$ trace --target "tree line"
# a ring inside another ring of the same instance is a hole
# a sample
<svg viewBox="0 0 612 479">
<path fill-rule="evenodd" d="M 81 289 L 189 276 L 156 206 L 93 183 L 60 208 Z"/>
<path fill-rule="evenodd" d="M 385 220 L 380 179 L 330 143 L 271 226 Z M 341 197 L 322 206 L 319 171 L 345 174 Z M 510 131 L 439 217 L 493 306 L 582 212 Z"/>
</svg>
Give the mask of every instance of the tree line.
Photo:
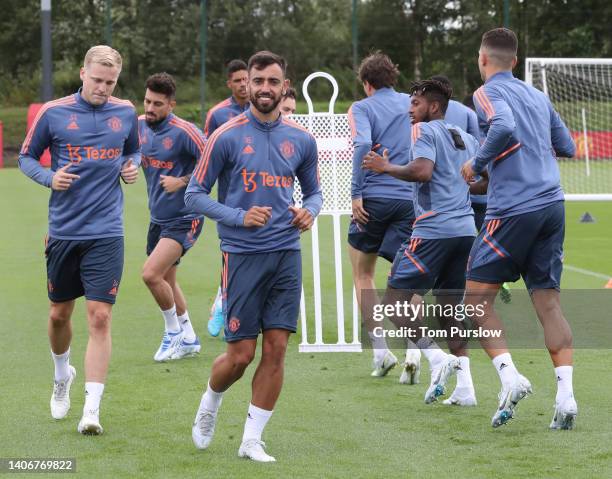
<svg viewBox="0 0 612 479">
<path fill-rule="evenodd" d="M 233 58 L 247 59 L 256 50 L 268 49 L 284 55 L 289 61 L 288 75 L 298 87 L 309 73 L 319 70 L 328 71 L 339 80 L 341 100 L 363 96 L 355 80 L 352 46 L 352 0 L 207 0 L 207 98 L 213 101 L 225 97 L 224 65 Z M 398 64 L 401 72 L 398 88 L 407 89 L 413 80 L 442 73 L 451 78 L 458 98 L 473 91 L 481 82 L 476 64 L 477 53 L 482 32 L 503 24 L 504 0 L 357 0 L 358 59 L 375 50 L 383 50 Z M 113 0 L 111 12 L 112 26 L 112 46 L 119 50 L 125 61 L 117 94 L 134 100 L 141 99 L 144 79 L 151 73 L 165 70 L 179 79 L 179 101 L 199 101 L 200 47 L 200 0 Z M 525 56 L 576 57 L 612 57 L 612 3 L 607 0 L 510 0 L 509 25 L 519 36 L 519 63 L 516 74 L 523 78 L 523 64 Z M 39 100 L 41 63 L 40 1 L 2 0 L 2 14 L 0 18 L 0 102 L 5 105 L 20 105 Z M 52 0 L 52 32 L 54 71 L 54 95 L 58 97 L 75 91 L 80 83 L 77 72 L 87 48 L 105 42 L 107 0 Z"/>
</svg>

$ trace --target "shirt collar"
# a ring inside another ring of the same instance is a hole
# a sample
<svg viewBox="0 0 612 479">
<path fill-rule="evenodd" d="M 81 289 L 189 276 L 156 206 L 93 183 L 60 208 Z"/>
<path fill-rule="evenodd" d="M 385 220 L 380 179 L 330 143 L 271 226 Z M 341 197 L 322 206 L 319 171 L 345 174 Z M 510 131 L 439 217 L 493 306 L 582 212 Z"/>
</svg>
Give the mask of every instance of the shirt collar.
<svg viewBox="0 0 612 479">
<path fill-rule="evenodd" d="M 485 83 L 488 83 L 492 81 L 499 81 L 508 80 L 514 78 L 512 72 L 510 71 L 501 71 L 496 73 L 487 79 Z"/>
<path fill-rule="evenodd" d="M 174 118 L 174 114 L 170 113 L 161 122 L 155 125 L 151 126 L 147 124 L 147 126 L 151 129 L 156 132 L 160 131 L 166 128 L 171 119 Z M 146 119 L 145 122 L 146 124 Z"/>
<path fill-rule="evenodd" d="M 245 113 L 246 115 L 253 123 L 258 129 L 266 131 L 272 130 L 282 122 L 282 116 L 279 111 L 279 115 L 277 119 L 271 122 L 262 122 L 252 113 L 249 108 Z"/>
<path fill-rule="evenodd" d="M 106 106 L 108 102 L 106 102 L 100 105 L 93 105 L 85 100 L 82 95 L 81 93 L 82 91 L 82 87 L 78 89 L 79 90 L 75 94 L 76 99 L 78 104 L 84 107 L 89 109 L 98 110 L 102 109 Z"/>
<path fill-rule="evenodd" d="M 229 97 L 231 104 L 237 107 L 242 109 L 242 111 L 246 111 L 249 107 L 250 103 L 248 101 L 242 108 L 234 96 L 233 95 Z"/>
<path fill-rule="evenodd" d="M 387 94 L 394 91 L 394 89 L 390 87 L 384 87 L 379 89 L 378 89 L 372 94 L 374 95 L 383 94 Z"/>
</svg>

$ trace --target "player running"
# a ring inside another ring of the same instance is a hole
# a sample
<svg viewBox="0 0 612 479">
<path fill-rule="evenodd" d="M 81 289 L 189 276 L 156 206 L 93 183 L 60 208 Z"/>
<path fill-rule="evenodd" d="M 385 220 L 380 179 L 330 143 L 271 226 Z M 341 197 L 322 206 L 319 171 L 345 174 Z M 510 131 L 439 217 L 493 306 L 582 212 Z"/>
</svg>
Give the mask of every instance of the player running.
<svg viewBox="0 0 612 479">
<path fill-rule="evenodd" d="M 354 149 L 351 191 L 352 203 L 352 217 L 348 234 L 349 252 L 357 300 L 373 349 L 373 369 L 371 376 L 384 377 L 399 361 L 389 349 L 385 338 L 376 337 L 372 332 L 374 325 L 362 304 L 372 302 L 369 297 L 376 294 L 374 281 L 377 256 L 392 262 L 403 241 L 410 237 L 414 220 L 412 183 L 399 180 L 388 174 L 362 170 L 362 159 L 373 149 L 381 152 L 387 149 L 389 153 L 389 161 L 396 165 L 406 165 L 410 159 L 410 120 L 408 113 L 410 106 L 410 96 L 393 90 L 400 72 L 388 56 L 377 51 L 362 60 L 358 75 L 367 98 L 352 104 L 348 113 Z M 420 356 L 418 349 L 408 348 L 400 383 L 418 383 Z"/>
<path fill-rule="evenodd" d="M 414 294 L 422 296 L 432 289 L 438 304 L 455 306 L 460 304 L 465 283 L 465 270 L 475 233 L 475 229 L 468 188 L 460 175 L 461 165 L 477 151 L 479 141 L 459 128 L 445 122 L 444 116 L 452 91 L 439 81 L 425 80 L 414 84 L 411 90 L 410 117 L 412 121 L 412 160 L 406 165 L 395 165 L 389 161 L 389 152 L 385 150 L 382 157 L 372 151 L 363 160 L 363 167 L 375 172 L 387 174 L 404 181 L 414 182 L 415 192 L 414 199 L 416 218 L 411 236 L 396 254 L 388 281 L 387 291 L 383 303 L 387 304 L 399 301 L 411 301 Z M 469 367 L 465 341 L 455 339 L 449 342 L 453 354 L 444 353 L 429 337 L 420 337 L 416 343 L 430 363 L 431 373 L 430 385 L 425 395 L 425 402 L 429 404 L 445 393 L 445 384 L 454 372 L 458 373 L 457 388 L 447 403 L 468 406 L 476 405 L 476 399 Z M 407 327 L 411 318 L 401 318 L 389 317 L 399 327 Z M 461 323 L 452 318 L 446 320 L 439 318 L 447 329 L 450 324 L 457 326 Z M 414 328 L 418 338 L 421 332 L 420 328 Z"/>
<path fill-rule="evenodd" d="M 176 85 L 172 76 L 166 73 L 155 73 L 147 79 L 145 86 L 144 108 L 145 114 L 139 117 L 139 134 L 142 152 L 142 165 L 147 184 L 151 219 L 148 232 L 146 250 L 148 258 L 143 267 L 142 278 L 159 306 L 165 322 L 165 330 L 160 345 L 153 359 L 158 362 L 186 357 L 200 352 L 201 347 L 199 339 L 196 335 L 189 317 L 185 297 L 176 279 L 177 269 L 180 259 L 195 243 L 202 230 L 204 217 L 187 211 L 184 201 L 184 192 L 194 168 L 204 149 L 205 140 L 202 133 L 193 124 L 181 119 L 172 113 L 175 106 Z"/>
<path fill-rule="evenodd" d="M 545 341 L 553 363 L 558 386 L 551 429 L 573 429 L 578 410 L 572 384 L 573 362 L 572 333 L 560 307 L 560 283 L 562 267 L 564 232 L 564 195 L 560 185 L 560 175 L 555 155 L 570 157 L 575 155 L 575 145 L 567 128 L 544 93 L 513 77 L 512 70 L 516 64 L 518 41 L 513 31 L 498 27 L 483 34 L 478 62 L 484 85 L 475 92 L 474 97 L 479 120 L 487 123 L 486 139 L 474 159 L 465 163 L 462 172 L 467 181 L 486 170 L 489 176 L 487 213 L 485 224 L 473 246 L 467 271 L 466 304 L 485 304 L 485 315 L 478 321 L 483 328 L 503 331 L 503 325 L 495 313 L 494 302 L 501 283 L 523 278 L 544 331 Z M 517 371 L 503 337 L 495 340 L 481 339 L 482 344 L 498 372 L 502 385 L 498 409 L 492 417 L 492 427 L 499 427 L 513 417 L 517 403 L 532 391 L 531 383 Z"/>
<path fill-rule="evenodd" d="M 19 168 L 36 182 L 51 189 L 49 204 L 49 228 L 45 252 L 47 269 L 47 286 L 50 303 L 48 330 L 55 370 L 55 380 L 50 405 L 52 417 L 59 420 L 67 416 L 70 406 L 70 388 L 76 376 L 75 368 L 70 363 L 70 346 L 72 338 L 71 318 L 77 297 L 85 296 L 89 336 L 85 357 L 85 401 L 82 417 L 77 428 L 80 433 L 98 435 L 103 432 L 99 417 L 100 404 L 104 389 L 111 353 L 111 315 L 121 281 L 124 257 L 123 200 L 120 178 L 126 183 L 134 183 L 137 179 L 140 160 L 136 113 L 132 103 L 111 96 L 122 68 L 122 59 L 118 51 L 100 44 L 87 51 L 80 73 L 82 86 L 77 93 L 43 105 L 24 141 L 19 158 Z M 40 165 L 39 160 L 46 147 L 50 149 L 52 163 L 50 171 Z"/>
<path fill-rule="evenodd" d="M 192 428 L 192 438 L 197 448 L 206 449 L 212 440 L 218 411 L 224 392 L 242 376 L 254 357 L 259 333 L 263 332 L 261 359 L 252 381 L 252 397 L 238 454 L 259 462 L 274 462 L 274 458 L 266 453 L 261 438 L 264 427 L 270 418 L 282 388 L 285 354 L 290 333 L 296 331 L 301 292 L 301 261 L 299 235 L 311 227 L 322 206 L 322 198 L 318 177 L 316 142 L 312 135 L 292 121 L 281 116 L 279 110 L 280 99 L 288 86 L 285 76 L 286 64 L 284 58 L 263 50 L 249 59 L 250 107 L 248 111 L 222 126 L 210 137 L 187 190 L 186 203 L 191 210 L 217 221 L 223 257 L 222 282 L 226 351 L 214 361 L 207 388 L 202 397 Z M 295 177 L 299 180 L 304 196 L 302 209 L 293 204 Z M 218 178 L 219 201 L 214 201 L 209 195 Z"/>
</svg>

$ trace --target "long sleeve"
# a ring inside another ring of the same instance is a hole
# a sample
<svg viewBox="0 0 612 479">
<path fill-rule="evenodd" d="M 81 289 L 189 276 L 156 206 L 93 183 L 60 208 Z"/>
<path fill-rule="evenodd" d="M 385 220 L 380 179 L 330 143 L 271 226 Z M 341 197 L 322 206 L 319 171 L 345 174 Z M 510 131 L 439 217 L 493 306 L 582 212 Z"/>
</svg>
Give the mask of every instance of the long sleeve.
<svg viewBox="0 0 612 479">
<path fill-rule="evenodd" d="M 489 125 L 488 133 L 475 158 L 473 167 L 475 172 L 479 173 L 493 160 L 500 154 L 510 139 L 516 128 L 515 120 L 512 112 L 507 103 L 492 89 L 485 91 L 487 87 L 482 87 L 475 92 L 474 97 L 475 104 L 478 116 L 485 119 Z"/>
<path fill-rule="evenodd" d="M 38 183 L 42 185 L 50 188 L 54 173 L 40 164 L 40 158 L 46 148 L 50 146 L 51 142 L 51 136 L 47 117 L 44 112 L 37 120 L 28 133 L 24 142 L 19 156 L 18 163 L 20 170 L 27 176 Z"/>
<path fill-rule="evenodd" d="M 551 121 L 551 140 L 556 156 L 571 158 L 575 156 L 576 150 L 575 143 L 567 127 L 549 101 L 549 106 Z"/>
<path fill-rule="evenodd" d="M 348 112 L 349 121 L 354 150 L 353 155 L 353 163 L 351 189 L 351 198 L 360 198 L 362 195 L 362 190 L 365 173 L 361 166 L 364 157 L 368 154 L 372 147 L 372 136 L 370 122 L 368 118 L 367 113 L 359 103 L 353 103 Z"/>
<path fill-rule="evenodd" d="M 307 155 L 301 166 L 296 173 L 302 189 L 303 197 L 303 208 L 307 209 L 312 214 L 313 218 L 317 217 L 322 207 L 323 201 L 322 192 L 320 186 L 318 166 L 318 155 L 316 142 L 314 138 L 310 137 L 310 142 Z"/>
<path fill-rule="evenodd" d="M 222 138 L 212 136 L 208 142 L 191 178 L 185 193 L 185 204 L 190 211 L 198 214 L 202 214 L 219 223 L 232 227 L 243 227 L 246 211 L 240 208 L 233 208 L 211 198 L 210 193 L 215 183 L 222 172 L 229 156 L 229 152 Z"/>
</svg>

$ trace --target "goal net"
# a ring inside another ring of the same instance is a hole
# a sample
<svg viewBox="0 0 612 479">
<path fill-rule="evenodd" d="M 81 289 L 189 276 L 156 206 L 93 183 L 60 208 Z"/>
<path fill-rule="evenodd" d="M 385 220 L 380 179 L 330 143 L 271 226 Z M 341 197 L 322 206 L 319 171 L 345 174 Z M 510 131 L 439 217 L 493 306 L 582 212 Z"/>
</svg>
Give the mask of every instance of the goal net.
<svg viewBox="0 0 612 479">
<path fill-rule="evenodd" d="M 612 59 L 527 58 L 525 67 L 526 82 L 541 90 L 548 96 L 570 130 L 577 147 L 575 159 L 559 159 L 562 185 L 568 200 L 612 200 Z"/>
</svg>

